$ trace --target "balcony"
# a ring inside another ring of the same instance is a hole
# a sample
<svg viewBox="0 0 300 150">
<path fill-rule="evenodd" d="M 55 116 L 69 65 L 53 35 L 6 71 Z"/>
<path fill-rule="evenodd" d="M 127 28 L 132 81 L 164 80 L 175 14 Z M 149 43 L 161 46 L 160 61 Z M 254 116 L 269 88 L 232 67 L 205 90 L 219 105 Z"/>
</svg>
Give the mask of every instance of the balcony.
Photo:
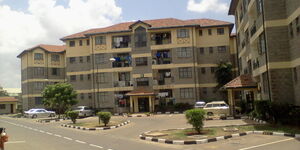
<svg viewBox="0 0 300 150">
<path fill-rule="evenodd" d="M 117 55 L 113 57 L 112 67 L 114 68 L 125 67 L 130 67 L 131 65 L 132 60 L 131 56 L 127 53 L 122 53 L 124 54 L 117 54 Z"/>
<path fill-rule="evenodd" d="M 157 85 L 167 85 L 171 84 L 173 80 L 171 76 L 171 70 L 169 69 L 166 69 L 162 70 L 158 70 L 157 74 L 156 75 L 157 79 L 156 83 L 157 81 Z"/>
<path fill-rule="evenodd" d="M 119 48 L 127 48 L 131 46 L 130 40 L 130 36 L 128 35 L 126 36 L 116 36 L 112 37 L 112 48 L 116 49 Z"/>
<path fill-rule="evenodd" d="M 151 34 L 151 44 L 153 45 L 157 45 L 170 44 L 171 42 L 171 33 L 169 32 L 165 32 L 161 33 L 155 33 Z"/>
<path fill-rule="evenodd" d="M 158 51 L 153 54 L 154 58 L 152 60 L 152 64 L 155 65 L 167 64 L 171 64 L 172 62 L 171 54 L 170 50 L 161 50 L 163 51 Z"/>
<path fill-rule="evenodd" d="M 132 81 L 115 81 L 114 83 L 114 87 L 126 87 L 133 86 L 133 85 Z"/>
</svg>

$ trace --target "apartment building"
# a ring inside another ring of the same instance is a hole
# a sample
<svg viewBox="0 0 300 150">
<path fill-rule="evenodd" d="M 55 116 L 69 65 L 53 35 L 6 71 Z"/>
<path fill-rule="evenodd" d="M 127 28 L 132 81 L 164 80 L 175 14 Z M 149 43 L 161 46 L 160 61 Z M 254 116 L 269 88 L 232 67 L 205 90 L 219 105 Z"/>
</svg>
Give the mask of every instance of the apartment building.
<svg viewBox="0 0 300 150">
<path fill-rule="evenodd" d="M 22 104 L 23 110 L 27 110 L 31 108 L 38 108 L 43 107 L 41 93 L 45 86 L 49 84 L 54 84 L 60 82 L 65 82 L 65 46 L 49 45 L 37 45 L 37 46 L 27 49 L 23 51 L 17 57 L 21 59 L 21 78 L 22 100 Z"/>
<path fill-rule="evenodd" d="M 229 15 L 234 15 L 236 24 L 237 36 L 237 49 L 239 73 L 242 74 L 250 74 L 255 82 L 257 83 L 258 93 L 255 98 L 260 99 L 291 103 L 292 104 L 300 105 L 300 85 L 299 81 L 300 69 L 300 25 L 299 21 L 300 17 L 300 0 L 232 0 L 230 6 Z M 244 96 L 248 94 L 246 90 Z"/>
<path fill-rule="evenodd" d="M 66 56 L 66 80 L 73 85 L 78 94 L 79 105 L 83 105 L 120 112 L 141 112 L 154 111 L 158 105 L 168 105 L 176 103 L 187 103 L 194 104 L 196 100 L 224 100 L 217 88 L 217 82 L 214 75 L 217 66 L 221 61 L 230 62 L 235 65 L 236 55 L 236 48 L 235 37 L 231 33 L 234 25 L 232 23 L 209 19 L 204 19 L 182 20 L 171 18 L 165 19 L 147 20 L 132 22 L 126 22 L 113 25 L 108 27 L 92 29 L 67 36 L 60 39 L 66 43 L 65 58 Z"/>
</svg>

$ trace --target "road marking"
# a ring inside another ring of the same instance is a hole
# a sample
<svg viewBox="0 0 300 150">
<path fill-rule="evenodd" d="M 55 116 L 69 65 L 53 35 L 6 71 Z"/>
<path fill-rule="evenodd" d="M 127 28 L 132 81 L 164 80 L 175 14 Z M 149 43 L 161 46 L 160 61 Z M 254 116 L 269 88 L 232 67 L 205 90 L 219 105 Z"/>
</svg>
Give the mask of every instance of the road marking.
<svg viewBox="0 0 300 150">
<path fill-rule="evenodd" d="M 39 132 L 44 133 L 46 132 L 42 130 L 38 130 L 40 131 Z"/>
<path fill-rule="evenodd" d="M 106 149 L 109 150 L 114 150 L 112 149 Z"/>
<path fill-rule="evenodd" d="M 53 135 L 53 133 L 47 132 L 46 133 L 46 134 L 51 135 Z"/>
<path fill-rule="evenodd" d="M 63 137 L 61 135 L 55 134 L 53 135 L 57 137 Z"/>
<path fill-rule="evenodd" d="M 95 147 L 102 149 L 103 147 L 97 145 L 91 144 L 89 144 L 90 146 Z"/>
<path fill-rule="evenodd" d="M 86 144 L 86 142 L 78 140 L 74 140 L 77 142 L 82 144 Z"/>
<path fill-rule="evenodd" d="M 74 140 L 72 138 L 66 137 L 62 137 L 65 139 L 70 140 Z"/>
<path fill-rule="evenodd" d="M 281 140 L 272 142 L 259 145 L 249 147 L 240 149 L 238 150 L 246 150 L 255 148 L 264 146 L 278 143 L 287 141 L 295 139 L 293 138 L 289 138 L 287 139 Z"/>
<path fill-rule="evenodd" d="M 25 143 L 25 141 L 10 141 L 5 143 L 6 144 L 12 144 L 21 143 Z"/>
</svg>

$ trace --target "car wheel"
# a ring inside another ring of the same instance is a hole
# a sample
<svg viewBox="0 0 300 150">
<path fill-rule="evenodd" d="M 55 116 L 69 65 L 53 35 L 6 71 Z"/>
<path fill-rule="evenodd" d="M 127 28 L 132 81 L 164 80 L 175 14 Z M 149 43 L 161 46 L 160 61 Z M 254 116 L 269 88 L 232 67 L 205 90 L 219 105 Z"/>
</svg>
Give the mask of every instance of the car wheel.
<svg viewBox="0 0 300 150">
<path fill-rule="evenodd" d="M 84 118 L 88 117 L 86 116 L 88 115 L 84 114 Z"/>
<path fill-rule="evenodd" d="M 209 116 L 213 116 L 213 113 L 212 112 L 208 112 L 207 115 Z"/>
<path fill-rule="evenodd" d="M 33 117 L 31 118 L 37 118 L 37 115 L 35 114 L 31 116 Z"/>
<path fill-rule="evenodd" d="M 55 115 L 54 114 L 50 114 L 49 118 L 50 117 L 54 117 Z"/>
</svg>

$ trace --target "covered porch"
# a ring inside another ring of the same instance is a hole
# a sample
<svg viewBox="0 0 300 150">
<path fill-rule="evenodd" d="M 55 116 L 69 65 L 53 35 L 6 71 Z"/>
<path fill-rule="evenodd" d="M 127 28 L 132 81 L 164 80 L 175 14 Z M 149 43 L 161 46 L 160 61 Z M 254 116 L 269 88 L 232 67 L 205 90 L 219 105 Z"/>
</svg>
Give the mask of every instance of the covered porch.
<svg viewBox="0 0 300 150">
<path fill-rule="evenodd" d="M 253 80 L 252 75 L 248 74 L 243 74 L 245 75 L 241 75 L 232 80 L 223 86 L 223 88 L 227 90 L 228 96 L 228 101 L 230 108 L 230 114 L 231 116 L 235 116 L 236 112 L 236 102 L 235 95 L 234 97 L 235 92 L 242 92 L 246 94 L 245 96 L 246 104 L 247 109 L 253 109 L 253 104 L 255 100 L 259 100 L 258 99 L 257 97 L 258 93 L 257 83 Z"/>
<path fill-rule="evenodd" d="M 130 97 L 130 113 L 148 112 L 153 112 L 154 110 L 154 105 L 155 95 L 153 91 L 137 90 L 129 92 L 126 95 Z"/>
</svg>

